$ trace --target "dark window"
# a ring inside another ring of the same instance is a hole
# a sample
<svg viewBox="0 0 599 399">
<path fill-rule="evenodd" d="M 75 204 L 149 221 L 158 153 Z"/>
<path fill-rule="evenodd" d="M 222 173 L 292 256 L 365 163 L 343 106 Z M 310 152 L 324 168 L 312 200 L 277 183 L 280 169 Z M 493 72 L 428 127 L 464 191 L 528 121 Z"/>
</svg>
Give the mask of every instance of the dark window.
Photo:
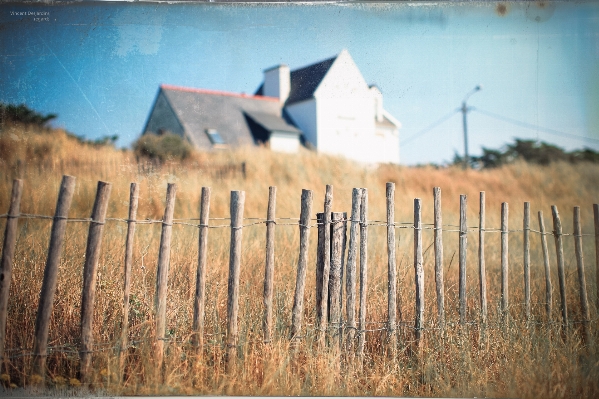
<svg viewBox="0 0 599 399">
<path fill-rule="evenodd" d="M 206 129 L 206 133 L 208 136 L 210 140 L 213 145 L 224 145 L 226 144 L 224 140 L 217 130 L 215 129 Z"/>
</svg>

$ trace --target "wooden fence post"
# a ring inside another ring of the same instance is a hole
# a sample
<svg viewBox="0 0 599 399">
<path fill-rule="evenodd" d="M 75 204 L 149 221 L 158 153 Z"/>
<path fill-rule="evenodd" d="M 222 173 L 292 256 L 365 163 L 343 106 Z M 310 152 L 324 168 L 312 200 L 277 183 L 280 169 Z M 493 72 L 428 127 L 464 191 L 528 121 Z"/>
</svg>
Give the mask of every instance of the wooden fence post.
<svg viewBox="0 0 599 399">
<path fill-rule="evenodd" d="M 415 280 L 415 302 L 416 306 L 415 319 L 415 338 L 419 348 L 421 345 L 423 332 L 424 318 L 424 277 L 423 262 L 422 239 L 421 205 L 421 199 L 417 198 L 414 201 L 414 258 Z"/>
<path fill-rule="evenodd" d="M 394 218 L 395 196 L 395 184 L 389 181 L 386 185 L 387 230 L 387 243 L 388 265 L 388 338 L 391 349 L 391 354 L 395 356 L 397 348 L 397 342 L 395 334 L 397 322 L 396 318 L 397 294 L 397 272 L 395 246 L 395 222 Z"/>
<path fill-rule="evenodd" d="M 315 287 L 316 291 L 315 295 L 316 303 L 316 318 L 318 323 L 322 316 L 322 302 L 327 300 L 323 296 L 323 282 L 324 260 L 324 241 L 325 243 L 324 235 L 325 228 L 324 219 L 324 213 L 317 213 L 316 215 L 318 235 L 317 238 L 317 251 L 316 268 L 315 272 L 316 276 Z"/>
<path fill-rule="evenodd" d="M 101 249 L 101 244 L 106 213 L 112 185 L 109 183 L 99 181 L 97 187 L 97 191 L 90 222 L 83 273 L 83 283 L 81 305 L 81 335 L 80 358 L 80 375 L 83 382 L 87 383 L 91 382 L 90 377 L 93 347 L 93 316 L 96 288 L 98 262 Z"/>
<path fill-rule="evenodd" d="M 330 249 L 331 235 L 331 215 L 333 196 L 333 185 L 326 185 L 326 189 L 324 205 L 324 220 L 323 218 L 324 227 L 323 238 L 324 236 L 323 249 L 322 287 L 319 319 L 318 322 L 318 340 L 321 346 L 325 344 L 325 337 L 327 326 L 327 321 L 328 317 L 327 310 L 328 286 L 329 278 L 331 253 Z"/>
<path fill-rule="evenodd" d="M 366 317 L 367 283 L 367 250 L 368 228 L 368 191 L 366 188 L 362 188 L 360 214 L 360 287 L 359 322 L 359 330 L 358 353 L 361 357 L 364 353 L 365 341 Z"/>
<path fill-rule="evenodd" d="M 231 191 L 231 200 L 230 204 L 231 224 L 230 258 L 229 265 L 228 291 L 227 310 L 227 361 L 226 366 L 227 372 L 231 371 L 236 357 L 237 347 L 238 325 L 237 326 L 239 302 L 239 286 L 242 240 L 243 217 L 245 197 L 245 191 Z"/>
<path fill-rule="evenodd" d="M 509 207 L 507 202 L 503 202 L 501 206 L 501 309 L 502 317 L 508 316 L 507 315 L 509 303 L 508 275 L 508 222 Z"/>
<path fill-rule="evenodd" d="M 595 252 L 596 282 L 596 312 L 599 313 L 599 204 L 593 204 L 594 219 L 595 239 Z"/>
<path fill-rule="evenodd" d="M 481 312 L 481 319 L 483 324 L 486 324 L 488 312 L 487 305 L 486 273 L 485 256 L 485 240 L 484 242 L 485 234 L 485 220 L 486 216 L 485 201 L 485 192 L 481 190 L 479 201 L 479 246 L 478 250 L 479 272 L 479 289 Z"/>
<path fill-rule="evenodd" d="M 460 325 L 465 325 L 467 314 L 466 270 L 467 250 L 467 217 L 466 213 L 467 207 L 467 195 L 460 195 L 460 210 L 459 255 L 459 319 Z"/>
<path fill-rule="evenodd" d="M 523 234 L 523 250 L 524 282 L 525 304 L 525 319 L 528 323 L 529 319 L 530 321 L 531 311 L 530 272 L 530 202 L 524 202 Z"/>
<path fill-rule="evenodd" d="M 170 182 L 167 187 L 166 204 L 162 227 L 157 270 L 155 299 L 156 327 L 155 360 L 157 375 L 158 379 L 162 368 L 166 325 L 167 284 L 169 267 L 173 219 L 176 191 L 176 185 Z"/>
<path fill-rule="evenodd" d="M 199 355 L 203 349 L 204 327 L 205 305 L 205 292 L 207 265 L 207 242 L 209 227 L 209 218 L 211 187 L 202 187 L 201 193 L 200 206 L 199 238 L 198 245 L 199 250 L 198 255 L 198 263 L 196 275 L 196 288 L 194 300 L 194 312 L 192 328 L 193 334 L 193 343 L 196 347 L 196 354 Z"/>
<path fill-rule="evenodd" d="M 343 252 L 343 243 L 344 227 L 343 223 L 346 216 L 343 212 L 333 212 L 331 215 L 331 260 L 330 269 L 328 307 L 329 321 L 339 340 L 341 339 L 341 280 Z"/>
<path fill-rule="evenodd" d="M 346 287 L 347 298 L 346 301 L 347 335 L 347 350 L 350 351 L 353 349 L 353 342 L 356 330 L 356 317 L 355 313 L 356 307 L 356 272 L 357 250 L 357 238 L 360 219 L 361 195 L 362 197 L 361 189 L 357 188 L 353 188 L 352 193 L 352 204 L 350 230 L 349 246 L 347 260 Z"/>
<path fill-rule="evenodd" d="M 119 352 L 119 378 L 122 378 L 124 369 L 125 355 L 127 351 L 128 341 L 129 300 L 130 295 L 131 275 L 133 260 L 133 250 L 136 221 L 139 198 L 139 187 L 137 183 L 131 183 L 130 188 L 130 195 L 128 219 L 127 224 L 128 224 L 126 240 L 126 244 L 124 264 L 124 277 L 123 300 L 123 311 Z"/>
<path fill-rule="evenodd" d="M 6 372 L 4 355 L 6 331 L 7 310 L 12 273 L 13 260 L 17 238 L 18 219 L 20 215 L 20 206 L 22 194 L 23 181 L 19 179 L 14 179 L 12 187 L 10 204 L 7 218 L 0 267 L 0 372 Z"/>
<path fill-rule="evenodd" d="M 56 288 L 58 273 L 58 268 L 63 247 L 68 215 L 74 191 L 76 178 L 68 175 L 64 175 L 61 182 L 51 233 L 47 260 L 44 272 L 44 277 L 41 288 L 40 297 L 36 319 L 34 349 L 33 372 L 41 377 L 43 383 L 45 376 L 45 369 L 47 354 L 48 328 L 53 306 L 54 296 Z"/>
<path fill-rule="evenodd" d="M 437 300 L 438 320 L 439 326 L 443 331 L 445 323 L 444 298 L 444 284 L 443 261 L 442 219 L 441 192 L 440 187 L 433 187 L 434 207 L 434 240 L 435 262 L 435 271 L 436 293 Z"/>
<path fill-rule="evenodd" d="M 590 318 L 586 286 L 586 282 L 583 257 L 582 236 L 582 230 L 580 220 L 580 207 L 576 206 L 573 211 L 574 227 L 575 255 L 576 255 L 579 287 L 579 293 L 582 317 L 583 335 L 586 344 L 590 345 L 591 341 L 589 324 Z"/>
<path fill-rule="evenodd" d="M 308 255 L 309 244 L 310 218 L 312 210 L 312 206 L 313 194 L 311 190 L 303 189 L 301 197 L 301 210 L 299 223 L 300 237 L 300 243 L 296 282 L 294 300 L 292 314 L 292 323 L 290 336 L 292 340 L 298 339 L 302 326 L 304 297 L 306 274 Z"/>
<path fill-rule="evenodd" d="M 266 257 L 265 266 L 264 289 L 264 307 L 263 330 L 263 335 L 264 343 L 270 343 L 272 331 L 272 310 L 274 271 L 274 244 L 276 221 L 275 222 L 276 198 L 276 187 L 272 185 L 269 189 L 269 197 L 267 213 L 266 230 Z"/>
<path fill-rule="evenodd" d="M 568 314 L 566 292 L 566 288 L 564 264 L 562 232 L 561 222 L 556 205 L 551 205 L 554 229 L 553 233 L 555 238 L 556 251 L 558 270 L 558 274 L 560 290 L 562 321 L 564 330 L 568 330 Z"/>
<path fill-rule="evenodd" d="M 538 211 L 539 228 L 540 230 L 542 248 L 543 254 L 545 275 L 546 289 L 546 306 L 547 322 L 550 323 L 551 321 L 552 307 L 552 289 L 550 269 L 548 249 L 543 215 L 543 211 Z"/>
</svg>

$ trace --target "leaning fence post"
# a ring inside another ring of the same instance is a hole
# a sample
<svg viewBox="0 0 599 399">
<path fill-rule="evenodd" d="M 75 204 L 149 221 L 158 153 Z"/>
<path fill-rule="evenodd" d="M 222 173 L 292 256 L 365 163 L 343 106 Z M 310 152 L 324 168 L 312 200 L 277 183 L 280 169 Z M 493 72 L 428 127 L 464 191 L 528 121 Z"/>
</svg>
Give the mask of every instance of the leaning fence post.
<svg viewBox="0 0 599 399">
<path fill-rule="evenodd" d="M 58 273 L 58 268 L 61 256 L 66 228 L 68 213 L 71 204 L 74 191 L 76 178 L 68 175 L 64 175 L 61 182 L 51 233 L 47 259 L 40 295 L 35 327 L 33 373 L 39 375 L 44 381 L 45 375 L 45 368 L 47 353 L 48 330 L 56 288 Z"/>
<path fill-rule="evenodd" d="M 435 274 L 436 290 L 439 328 L 440 327 L 443 331 L 445 323 L 444 300 L 444 287 L 443 264 L 443 252 L 442 229 L 441 187 L 433 187 L 434 207 L 434 240 L 435 262 Z"/>
<path fill-rule="evenodd" d="M 594 217 L 595 241 L 595 256 L 596 278 L 596 309 L 599 313 L 599 204 L 593 204 Z"/>
<path fill-rule="evenodd" d="M 339 340 L 341 339 L 341 286 L 342 260 L 343 258 L 343 239 L 344 229 L 343 220 L 346 215 L 341 212 L 333 212 L 331 216 L 331 259 L 328 297 L 329 311 L 329 321 Z M 325 302 L 328 299 L 324 298 Z"/>
<path fill-rule="evenodd" d="M 176 190 L 176 185 L 170 182 L 167 187 L 166 204 L 162 227 L 158 261 L 156 282 L 155 305 L 156 318 L 155 322 L 156 326 L 155 360 L 156 364 L 156 369 L 159 373 L 162 367 L 164 346 L 166 327 L 166 310 L 167 290 L 168 272 L 170 260 L 170 256 L 172 229 Z"/>
<path fill-rule="evenodd" d="M 509 210 L 507 201 L 501 204 L 501 309 L 502 317 L 508 316 L 507 315 L 509 303 L 508 274 L 508 216 Z"/>
<path fill-rule="evenodd" d="M 7 310 L 12 273 L 13 260 L 17 238 L 18 219 L 20 214 L 20 205 L 22 193 L 23 183 L 21 179 L 15 179 L 12 186 L 11 197 L 9 209 L 7 216 L 0 268 L 0 367 L 4 367 L 5 362 L 4 354 L 6 331 Z M 0 372 L 4 372 L 1 368 Z"/>
<path fill-rule="evenodd" d="M 312 202 L 313 194 L 311 190 L 303 189 L 301 197 L 301 208 L 299 224 L 300 236 L 300 243 L 296 282 L 294 300 L 292 314 L 292 323 L 290 336 L 292 340 L 299 339 L 299 333 L 302 327 L 303 309 L 305 285 L 309 245 L 310 217 L 312 210 Z"/>
<path fill-rule="evenodd" d="M 530 275 L 530 202 L 524 202 L 523 236 L 523 248 L 524 252 L 523 256 L 524 276 L 525 307 L 525 320 L 529 322 L 531 314 L 531 310 Z"/>
<path fill-rule="evenodd" d="M 119 378 L 121 378 L 124 370 L 125 355 L 127 350 L 128 339 L 129 302 L 131 279 L 131 274 L 133 259 L 133 252 L 134 238 L 136 223 L 137 211 L 139 199 L 139 187 L 137 183 L 131 183 L 130 188 L 130 193 L 129 210 L 127 224 L 128 224 L 126 240 L 124 267 L 123 311 L 119 352 Z"/>
<path fill-rule="evenodd" d="M 99 181 L 97 187 L 97 191 L 90 222 L 83 273 L 83 283 L 81 305 L 81 335 L 80 358 L 80 374 L 82 381 L 89 384 L 92 358 L 93 334 L 93 316 L 96 288 L 98 262 L 100 254 L 102 237 L 108 203 L 112 186 L 110 183 Z"/>
<path fill-rule="evenodd" d="M 346 304 L 346 313 L 348 333 L 347 336 L 347 348 L 350 352 L 353 347 L 353 341 L 355 336 L 356 322 L 356 317 L 355 313 L 356 307 L 356 272 L 357 250 L 357 238 L 360 219 L 361 195 L 362 197 L 361 189 L 355 187 L 352 191 L 352 207 L 351 214 L 350 233 L 347 263 L 346 284 L 346 291 L 347 295 Z"/>
<path fill-rule="evenodd" d="M 200 203 L 200 214 L 198 250 L 198 263 L 196 275 L 196 288 L 194 300 L 194 312 L 192 328 L 193 334 L 193 342 L 196 347 L 196 354 L 200 354 L 203 348 L 204 326 L 205 300 L 205 292 L 207 261 L 207 242 L 209 227 L 209 216 L 211 187 L 202 187 Z"/>
<path fill-rule="evenodd" d="M 397 341 L 395 338 L 396 324 L 397 280 L 395 242 L 395 228 L 394 211 L 395 203 L 394 199 L 395 189 L 395 184 L 389 181 L 386 185 L 387 230 L 387 243 L 388 265 L 388 337 L 391 347 L 391 352 L 394 356 L 396 352 Z"/>
<path fill-rule="evenodd" d="M 263 337 L 264 343 L 270 343 L 272 330 L 272 310 L 273 290 L 274 268 L 274 242 L 276 222 L 275 219 L 276 193 L 276 187 L 272 185 L 269 189 L 269 197 L 267 213 L 266 230 L 266 259 L 265 266 L 264 289 L 264 307 L 263 330 Z"/>
<path fill-rule="evenodd" d="M 481 190 L 479 201 L 479 246 L 478 250 L 479 272 L 479 289 L 481 312 L 481 318 L 483 325 L 487 320 L 487 303 L 486 280 L 486 275 L 485 254 L 484 250 L 485 244 L 484 240 L 485 236 L 485 212 L 486 214 L 485 205 L 485 192 Z"/>
<path fill-rule="evenodd" d="M 589 311 L 586 287 L 586 282 L 583 259 L 582 236 L 582 230 L 580 220 L 580 207 L 576 206 L 573 211 L 574 225 L 574 230 L 575 252 L 577 263 L 580 302 L 582 313 L 583 336 L 587 345 L 590 345 L 590 332 L 589 327 L 590 315 Z"/>
<path fill-rule="evenodd" d="M 227 313 L 227 361 L 226 365 L 227 373 L 231 371 L 236 355 L 238 328 L 237 322 L 238 318 L 240 265 L 241 259 L 243 218 L 245 195 L 245 191 L 231 191 L 231 200 L 230 204 L 231 224 L 230 256 L 229 267 Z"/>
<path fill-rule="evenodd" d="M 415 301 L 416 305 L 415 320 L 415 338 L 419 348 L 421 345 L 422 333 L 424 321 L 424 277 L 423 262 L 422 239 L 421 205 L 421 199 L 417 198 L 414 201 L 414 258 L 415 280 Z"/>
<path fill-rule="evenodd" d="M 553 233 L 555 238 L 556 251 L 558 270 L 558 274 L 560 290 L 561 303 L 562 319 L 563 327 L 566 331 L 568 327 L 568 314 L 566 292 L 566 288 L 564 264 L 562 230 L 561 222 L 556 205 L 551 205 L 554 229 Z"/>
<path fill-rule="evenodd" d="M 466 299 L 467 294 L 466 289 L 466 271 L 467 249 L 467 218 L 466 214 L 467 204 L 467 195 L 460 195 L 460 210 L 459 255 L 459 321 L 461 325 L 464 325 L 466 321 L 467 304 Z"/>
<path fill-rule="evenodd" d="M 549 257 L 544 223 L 543 212 L 538 210 L 538 216 L 542 247 L 543 254 L 545 275 L 546 289 L 546 308 L 547 320 L 549 324 L 551 322 L 552 304 L 552 288 L 550 270 Z"/>
<path fill-rule="evenodd" d="M 368 222 L 367 218 L 368 208 L 368 191 L 366 188 L 362 188 L 360 214 L 360 287 L 359 322 L 359 330 L 358 355 L 362 356 L 364 352 L 365 342 L 366 310 L 367 284 L 367 250 Z"/>
<path fill-rule="evenodd" d="M 330 249 L 331 235 L 331 213 L 333 197 L 333 185 L 326 185 L 326 189 L 324 205 L 324 220 L 323 218 L 324 227 L 323 238 L 324 236 L 323 249 L 323 255 L 322 259 L 323 263 L 322 274 L 322 287 L 319 318 L 318 323 L 318 340 L 321 346 L 325 344 L 325 335 L 327 327 L 327 321 L 328 317 L 327 312 L 328 285 L 329 279 L 331 253 Z"/>
</svg>

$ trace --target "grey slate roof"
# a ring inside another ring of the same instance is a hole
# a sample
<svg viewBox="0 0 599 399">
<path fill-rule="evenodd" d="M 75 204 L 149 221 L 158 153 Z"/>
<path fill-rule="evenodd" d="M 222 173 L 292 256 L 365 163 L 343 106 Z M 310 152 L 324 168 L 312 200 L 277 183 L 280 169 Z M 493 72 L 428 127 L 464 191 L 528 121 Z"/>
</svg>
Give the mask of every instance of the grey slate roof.
<svg viewBox="0 0 599 399">
<path fill-rule="evenodd" d="M 290 72 L 290 93 L 285 105 L 289 105 L 312 98 L 316 90 L 333 63 L 336 60 L 337 56 L 331 58 Z M 259 95 L 263 95 L 263 83 L 254 94 Z"/>
<path fill-rule="evenodd" d="M 272 123 L 278 119 L 280 124 L 287 125 L 281 117 L 281 109 L 278 99 L 268 97 L 252 96 L 215 91 L 183 88 L 174 86 L 162 85 L 161 89 L 185 130 L 186 135 L 194 145 L 200 148 L 211 148 L 212 146 L 206 133 L 206 129 L 216 129 L 227 144 L 233 147 L 254 144 L 254 139 L 245 119 L 244 113 L 256 113 L 268 115 Z"/>
<path fill-rule="evenodd" d="M 278 116 L 266 113 L 258 112 L 252 112 L 246 111 L 245 113 L 255 121 L 267 130 L 271 132 L 275 131 L 292 133 L 301 134 L 301 131 L 295 127 L 287 123 L 285 120 Z"/>
</svg>

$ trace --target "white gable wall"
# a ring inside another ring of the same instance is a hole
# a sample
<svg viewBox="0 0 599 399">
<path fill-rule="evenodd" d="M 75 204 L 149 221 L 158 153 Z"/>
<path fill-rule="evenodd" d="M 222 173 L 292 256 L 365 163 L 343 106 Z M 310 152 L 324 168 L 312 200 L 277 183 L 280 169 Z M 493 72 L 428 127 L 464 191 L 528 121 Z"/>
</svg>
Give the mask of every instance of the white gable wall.
<svg viewBox="0 0 599 399">
<path fill-rule="evenodd" d="M 375 125 L 376 119 L 376 93 L 369 88 L 360 72 L 348 52 L 344 50 L 340 53 L 316 91 L 315 95 L 317 106 L 317 150 L 321 152 L 334 155 L 338 155 L 364 163 L 399 162 L 399 145 L 397 137 L 387 134 L 377 134 Z"/>
</svg>

